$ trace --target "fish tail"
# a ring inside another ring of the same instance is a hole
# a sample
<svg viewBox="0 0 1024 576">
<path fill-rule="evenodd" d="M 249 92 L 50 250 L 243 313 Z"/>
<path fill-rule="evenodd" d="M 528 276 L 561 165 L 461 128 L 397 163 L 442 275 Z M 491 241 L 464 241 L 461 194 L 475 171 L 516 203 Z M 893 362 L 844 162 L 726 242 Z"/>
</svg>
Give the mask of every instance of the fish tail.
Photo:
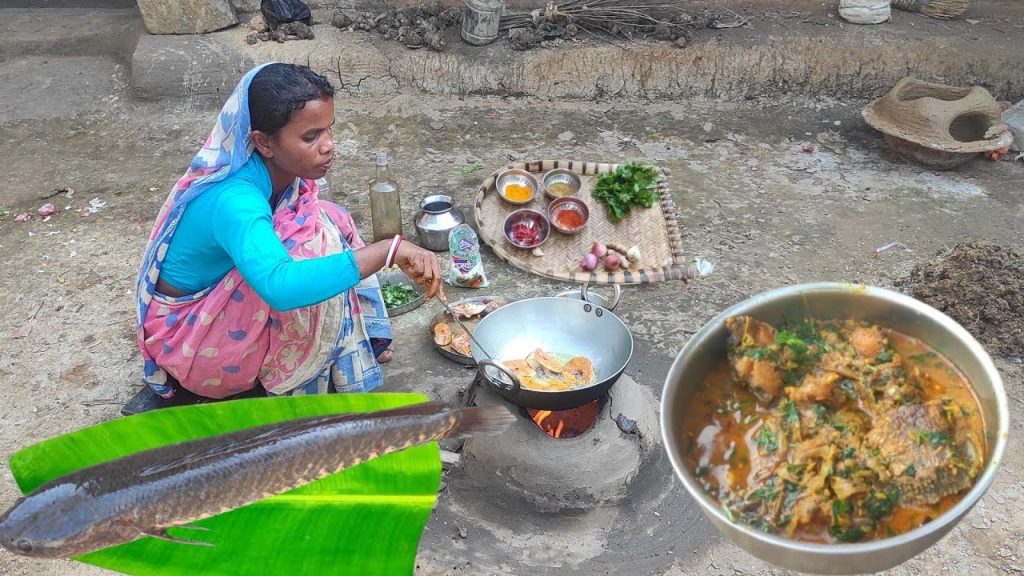
<svg viewBox="0 0 1024 576">
<path fill-rule="evenodd" d="M 516 416 L 506 407 L 499 405 L 453 409 L 457 417 L 457 423 L 443 436 L 449 438 L 464 437 L 475 435 L 489 435 L 501 433 L 516 420 Z"/>
</svg>

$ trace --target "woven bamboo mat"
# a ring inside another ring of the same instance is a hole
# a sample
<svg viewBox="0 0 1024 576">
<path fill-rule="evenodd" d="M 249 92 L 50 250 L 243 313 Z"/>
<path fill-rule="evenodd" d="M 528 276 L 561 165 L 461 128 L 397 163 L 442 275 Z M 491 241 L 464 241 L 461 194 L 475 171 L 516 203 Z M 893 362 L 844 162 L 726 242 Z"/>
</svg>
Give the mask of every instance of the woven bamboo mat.
<svg viewBox="0 0 1024 576">
<path fill-rule="evenodd" d="M 531 251 L 516 248 L 505 239 L 502 226 L 506 217 L 518 208 L 532 208 L 544 213 L 550 200 L 541 190 L 528 205 L 512 205 L 501 199 L 495 188 L 496 177 L 504 168 L 490 175 L 479 188 L 475 204 L 475 217 L 480 237 L 503 260 L 520 269 L 552 279 L 603 284 L 644 284 L 667 280 L 685 280 L 690 274 L 682 262 L 683 252 L 676 211 L 667 184 L 667 169 L 659 168 L 658 190 L 660 199 L 652 208 L 635 207 L 617 224 L 611 223 L 604 206 L 590 195 L 598 174 L 615 171 L 619 164 L 559 160 L 511 163 L 506 168 L 518 168 L 534 173 L 541 182 L 544 173 L 555 168 L 569 169 L 581 176 L 582 186 L 577 196 L 587 203 L 591 216 L 584 230 L 575 235 L 566 235 L 552 229 L 551 234 L 541 247 L 544 256 L 533 255 Z M 642 257 L 639 262 L 632 263 L 631 268 L 610 273 L 600 266 L 593 272 L 582 271 L 579 262 L 595 241 L 619 244 L 626 247 L 638 246 Z"/>
</svg>

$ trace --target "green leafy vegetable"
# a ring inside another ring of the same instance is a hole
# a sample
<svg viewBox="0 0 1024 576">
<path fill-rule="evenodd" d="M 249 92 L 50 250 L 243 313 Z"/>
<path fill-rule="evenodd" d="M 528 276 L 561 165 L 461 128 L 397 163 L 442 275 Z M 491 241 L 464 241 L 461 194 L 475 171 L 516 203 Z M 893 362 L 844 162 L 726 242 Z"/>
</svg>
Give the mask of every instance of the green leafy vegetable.
<svg viewBox="0 0 1024 576">
<path fill-rule="evenodd" d="M 870 494 L 864 505 L 864 508 L 872 519 L 876 521 L 892 513 L 898 503 L 899 495 L 897 491 L 893 489 L 885 491 L 875 491 Z"/>
<path fill-rule="evenodd" d="M 774 360 L 777 355 L 773 349 L 766 347 L 751 347 L 749 348 L 745 348 L 741 350 L 741 354 L 744 356 L 753 358 L 755 360 L 762 360 L 767 359 Z"/>
<path fill-rule="evenodd" d="M 621 221 L 631 210 L 635 206 L 652 207 L 658 196 L 656 187 L 659 173 L 652 166 L 636 163 L 628 163 L 618 167 L 614 172 L 599 174 L 592 194 L 595 199 L 604 204 L 613 223 Z"/>
<path fill-rule="evenodd" d="M 779 330 L 776 335 L 776 343 L 781 346 L 785 346 L 791 349 L 796 355 L 801 356 L 806 353 L 808 346 L 806 342 L 797 335 L 786 330 Z"/>
<path fill-rule="evenodd" d="M 762 425 L 755 434 L 754 439 L 757 444 L 759 450 L 763 452 L 774 452 L 778 450 L 778 440 L 775 433 L 767 426 Z"/>
<path fill-rule="evenodd" d="M 778 488 L 774 486 L 774 482 L 770 482 L 754 491 L 749 495 L 753 500 L 772 501 L 778 496 L 779 492 Z"/>
<path fill-rule="evenodd" d="M 381 290 L 386 307 L 390 309 L 410 303 L 417 298 L 417 294 L 415 290 L 412 286 L 386 283 L 381 286 Z"/>
<path fill-rule="evenodd" d="M 790 425 L 795 425 L 800 423 L 799 413 L 796 404 L 787 398 L 782 400 L 783 420 Z"/>
<path fill-rule="evenodd" d="M 816 404 L 812 407 L 812 411 L 814 415 L 815 415 L 819 422 L 824 421 L 827 416 L 827 409 L 824 405 L 820 404 Z"/>
<path fill-rule="evenodd" d="M 831 507 L 832 509 L 833 522 L 837 524 L 840 518 L 849 514 L 850 512 L 850 507 L 847 501 L 837 499 L 832 501 Z"/>
<path fill-rule="evenodd" d="M 950 443 L 951 439 L 949 433 L 945 432 L 936 432 L 921 430 L 919 429 L 915 431 L 916 440 L 918 445 L 929 444 L 933 446 L 937 446 Z"/>
<path fill-rule="evenodd" d="M 851 526 L 845 529 L 837 526 L 832 526 L 829 531 L 835 538 L 841 542 L 853 542 L 858 540 L 864 536 L 867 532 L 862 528 L 858 526 Z"/>
</svg>

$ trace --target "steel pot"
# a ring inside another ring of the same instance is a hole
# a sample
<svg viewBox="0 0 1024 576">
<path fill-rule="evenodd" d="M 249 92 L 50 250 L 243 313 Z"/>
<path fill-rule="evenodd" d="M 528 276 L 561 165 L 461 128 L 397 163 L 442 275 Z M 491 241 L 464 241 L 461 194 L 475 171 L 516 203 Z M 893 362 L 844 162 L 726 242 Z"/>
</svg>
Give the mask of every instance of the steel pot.
<svg viewBox="0 0 1024 576">
<path fill-rule="evenodd" d="M 455 206 L 452 198 L 445 195 L 433 195 L 425 197 L 421 202 L 420 210 L 414 219 L 414 223 L 419 241 L 421 246 L 433 251 L 440 252 L 449 250 L 449 232 L 464 221 L 464 217 L 460 210 Z"/>
<path fill-rule="evenodd" d="M 943 313 L 913 298 L 884 289 L 846 284 L 822 283 L 786 287 L 755 296 L 731 307 L 711 320 L 690 339 L 676 358 L 665 381 L 661 406 L 661 429 L 665 448 L 676 472 L 686 489 L 720 531 L 740 547 L 760 558 L 786 568 L 803 572 L 842 574 L 866 573 L 885 570 L 906 561 L 941 539 L 979 500 L 994 479 L 1006 448 L 1008 429 L 1008 404 L 1000 375 L 982 346 L 962 327 Z M 831 545 L 801 542 L 769 534 L 742 524 L 730 522 L 718 504 L 705 494 L 693 473 L 685 466 L 681 436 L 687 407 L 697 389 L 711 371 L 725 360 L 727 334 L 725 319 L 737 315 L 751 315 L 769 323 L 804 319 L 857 319 L 879 324 L 923 341 L 956 365 L 972 385 L 982 408 L 988 452 L 987 463 L 971 489 L 956 505 L 927 524 L 898 536 L 861 543 Z"/>
<path fill-rule="evenodd" d="M 558 297 L 543 297 L 516 301 L 493 311 L 481 320 L 473 332 L 476 341 L 471 344 L 472 353 L 483 379 L 507 400 L 523 407 L 550 410 L 565 410 L 583 405 L 604 395 L 622 374 L 633 353 L 633 338 L 627 326 L 608 309 L 580 300 Z M 588 387 L 564 391 L 540 391 L 523 388 L 515 375 L 500 364 L 502 360 L 521 359 L 537 348 L 558 354 L 585 356 L 593 362 L 597 382 Z M 483 353 L 480 346 L 493 357 Z"/>
</svg>

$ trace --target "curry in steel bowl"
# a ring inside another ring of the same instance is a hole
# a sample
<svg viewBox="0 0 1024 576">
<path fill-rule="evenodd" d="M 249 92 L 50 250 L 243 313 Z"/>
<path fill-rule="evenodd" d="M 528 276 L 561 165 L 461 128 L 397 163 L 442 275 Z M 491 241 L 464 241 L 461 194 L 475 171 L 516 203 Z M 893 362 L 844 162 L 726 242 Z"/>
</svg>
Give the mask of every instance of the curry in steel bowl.
<svg viewBox="0 0 1024 576">
<path fill-rule="evenodd" d="M 862 542 L 903 534 L 926 523 L 953 507 L 970 489 L 987 462 L 982 411 L 966 378 L 954 365 L 918 339 L 865 321 L 818 321 L 809 319 L 774 326 L 748 314 L 726 318 L 727 356 L 706 376 L 686 409 L 681 441 L 683 460 L 705 492 L 719 503 L 729 520 L 790 539 L 817 543 Z"/>
</svg>

